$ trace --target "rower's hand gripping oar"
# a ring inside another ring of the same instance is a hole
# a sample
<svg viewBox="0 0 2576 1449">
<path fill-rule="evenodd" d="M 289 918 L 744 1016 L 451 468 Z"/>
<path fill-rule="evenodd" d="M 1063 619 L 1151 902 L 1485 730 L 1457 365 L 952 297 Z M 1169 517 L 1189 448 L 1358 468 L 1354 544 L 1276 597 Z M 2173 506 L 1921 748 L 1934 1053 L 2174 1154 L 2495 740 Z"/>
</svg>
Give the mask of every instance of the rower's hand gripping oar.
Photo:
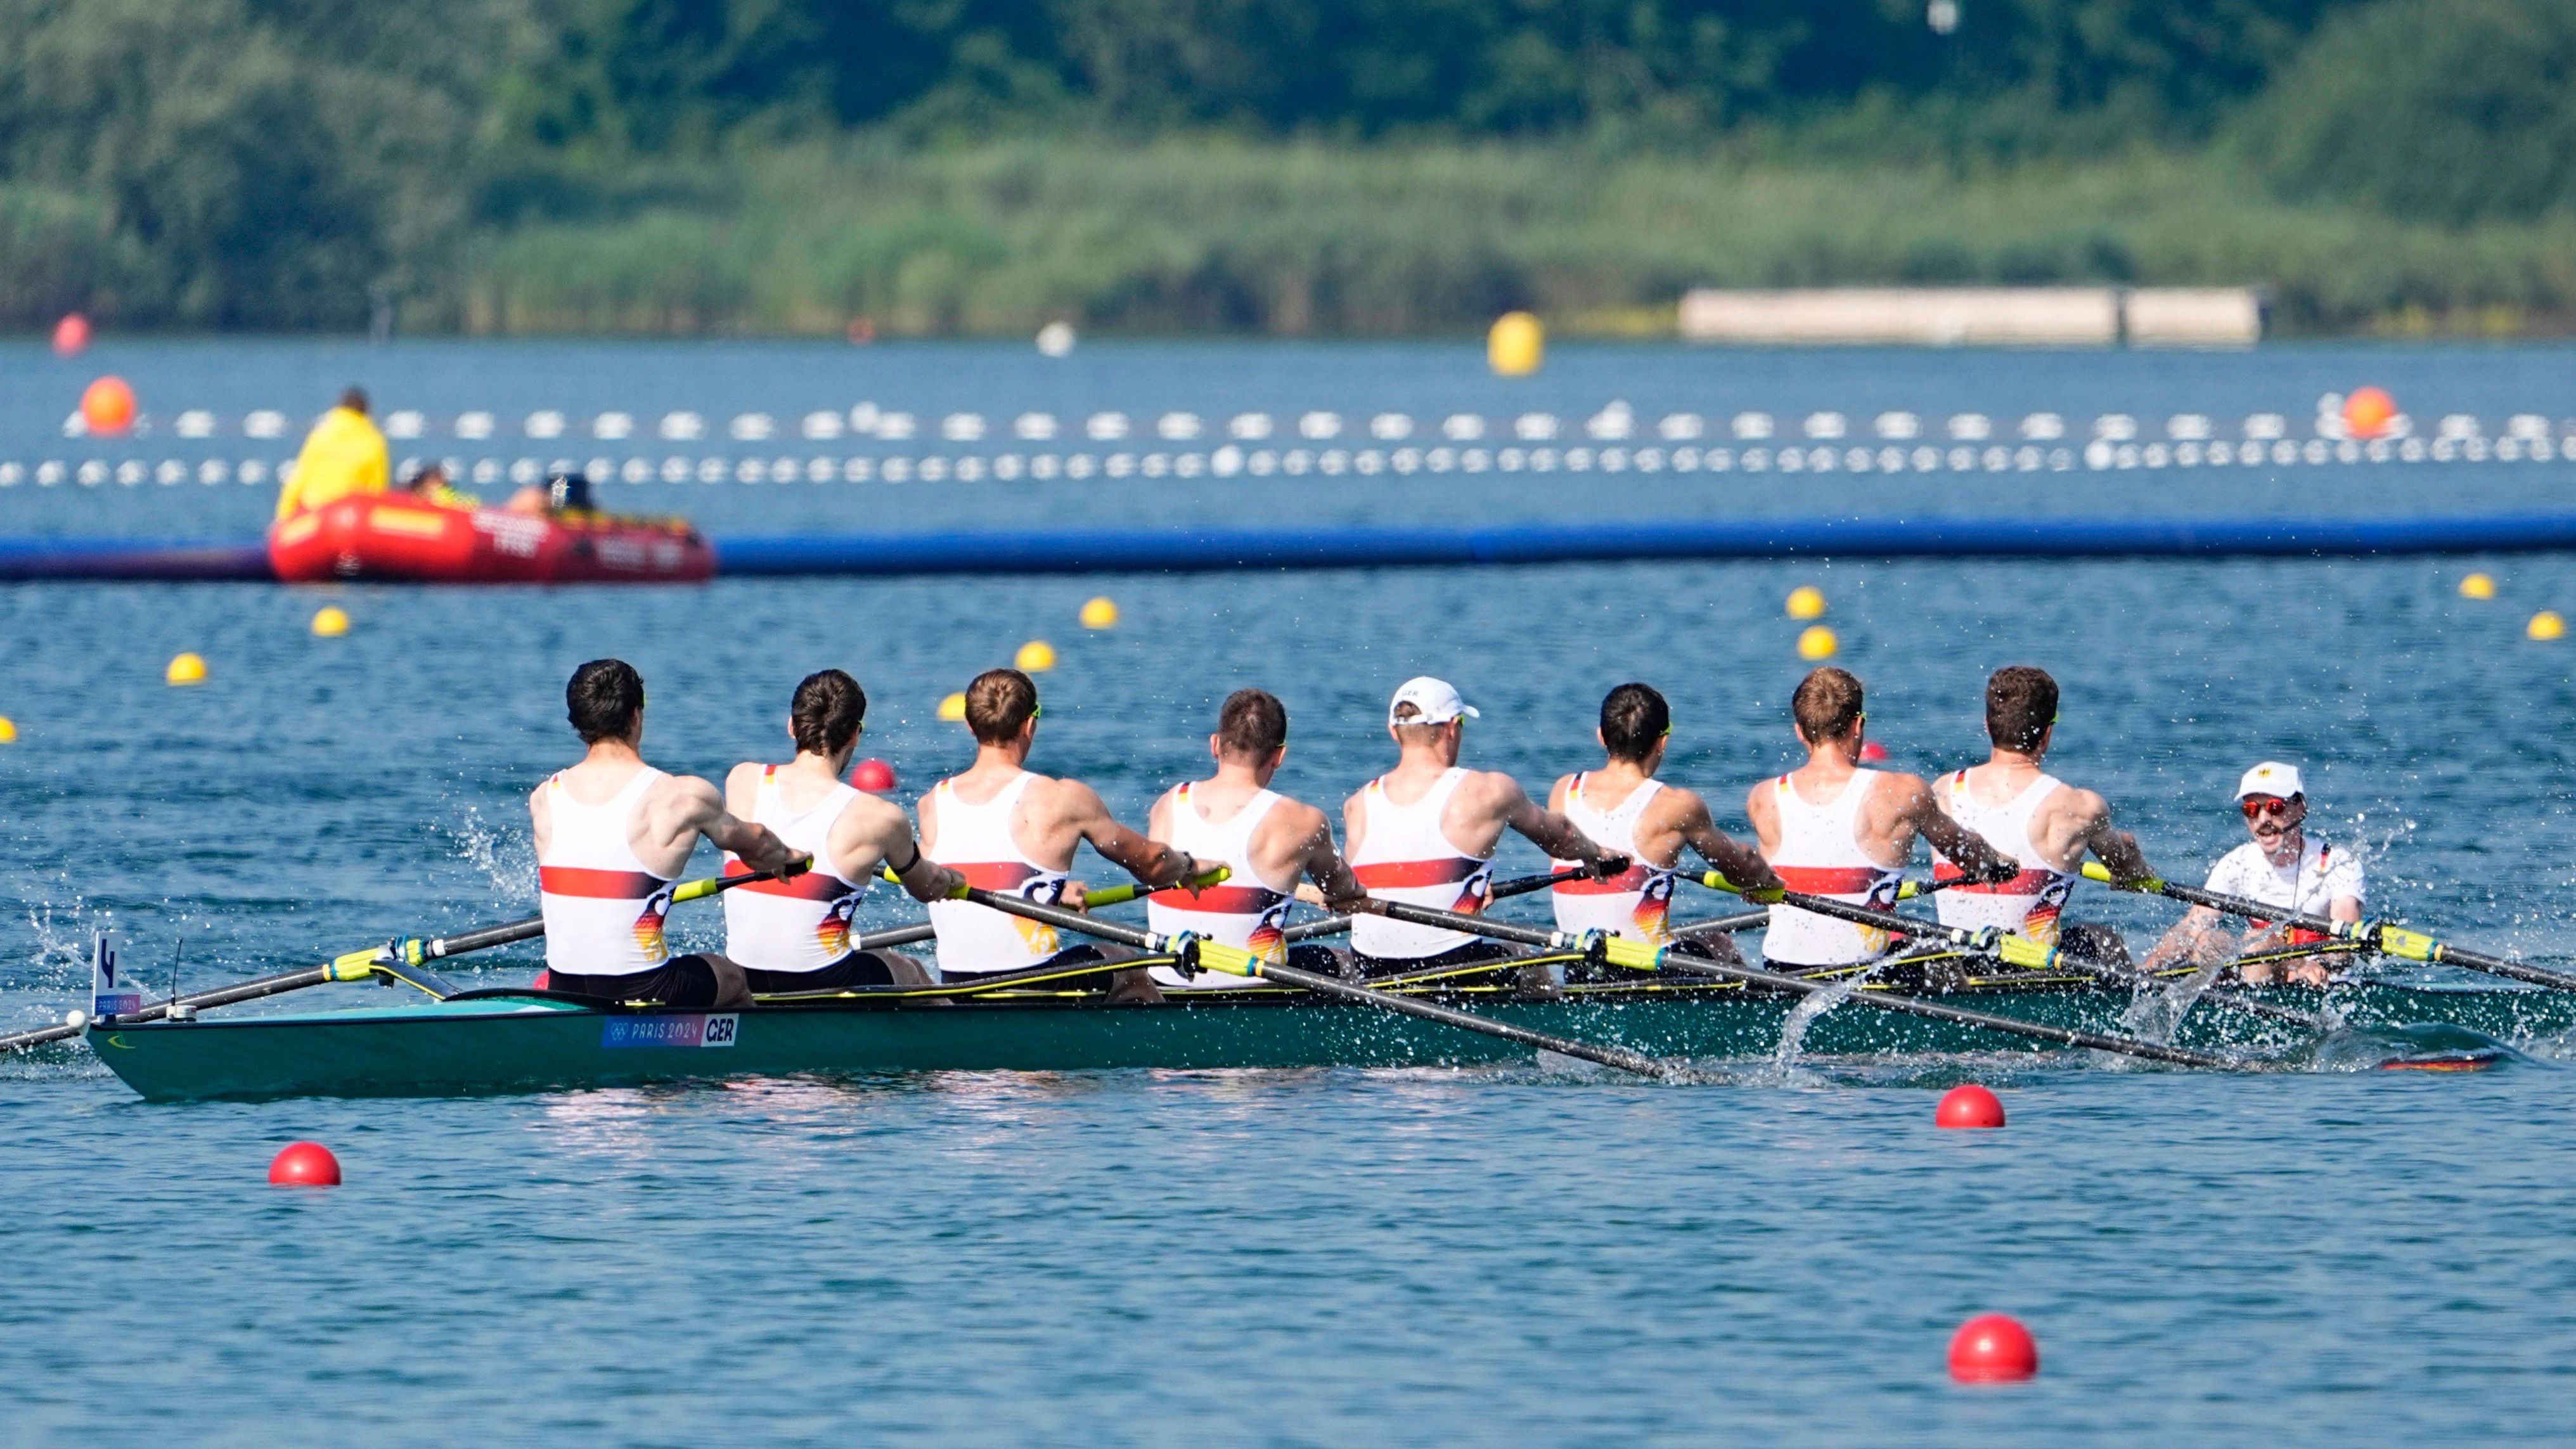
<svg viewBox="0 0 2576 1449">
<path fill-rule="evenodd" d="M 445 937 L 394 939 L 384 944 L 339 955 L 323 964 L 147 1005 L 135 1012 L 118 1014 L 115 1025 L 154 1021 L 168 1015 L 174 1003 L 186 1013 L 268 997 L 332 982 L 355 982 L 377 977 L 413 985 L 439 997 L 453 992 L 423 966 L 426 962 L 537 938 L 546 934 L 541 915 Z M 803 856 L 774 871 L 687 881 L 674 889 L 673 902 L 702 899 L 741 884 L 801 874 L 812 862 Z M 59 1025 L 0 1037 L 0 1051 L 24 1049 L 78 1036 L 93 1023 L 84 1011 L 75 1010 Z"/>
<path fill-rule="evenodd" d="M 1166 889 L 1178 889 L 1196 892 L 1221 884 L 1231 877 L 1230 866 L 1216 865 L 1165 887 L 1149 887 L 1141 882 L 1131 881 L 1084 892 L 1084 909 L 1127 903 L 1147 894 Z M 900 884 L 900 877 L 890 869 L 881 865 L 878 873 L 880 878 Z M 967 899 L 952 892 L 952 898 Z"/>
<path fill-rule="evenodd" d="M 1593 1062 L 1638 1075 L 1662 1078 L 1671 1074 L 1668 1065 L 1636 1052 L 1558 1037 L 1413 998 L 1394 995 L 1329 976 L 1263 960 L 1249 952 L 1185 932 L 1168 935 L 1095 919 L 1083 914 L 977 888 L 963 887 L 953 895 L 997 910 L 1159 954 L 1168 954 L 1188 966 L 1294 987 Z"/>
<path fill-rule="evenodd" d="M 1549 889 L 1559 884 L 1573 881 L 1606 879 L 1607 875 L 1598 867 L 1588 865 L 1572 870 L 1520 877 L 1493 883 L 1487 891 L 1486 900 L 1491 902 Z M 1289 926 L 1282 934 L 1285 941 L 1296 942 L 1319 936 L 1337 934 L 1350 928 L 1352 916 L 1344 912 Z"/>
<path fill-rule="evenodd" d="M 2082 870 L 2086 877 L 2122 890 L 2159 895 L 2223 913 L 2313 932 L 2330 939 L 2356 943 L 2363 949 L 2397 960 L 2451 965 L 2558 990 L 2576 990 L 2575 975 L 2453 947 L 2424 935 L 2384 923 L 2339 921 L 2285 911 L 2280 907 L 2149 877 L 2132 881 L 2115 880 L 2099 863 L 2086 861 Z"/>
</svg>

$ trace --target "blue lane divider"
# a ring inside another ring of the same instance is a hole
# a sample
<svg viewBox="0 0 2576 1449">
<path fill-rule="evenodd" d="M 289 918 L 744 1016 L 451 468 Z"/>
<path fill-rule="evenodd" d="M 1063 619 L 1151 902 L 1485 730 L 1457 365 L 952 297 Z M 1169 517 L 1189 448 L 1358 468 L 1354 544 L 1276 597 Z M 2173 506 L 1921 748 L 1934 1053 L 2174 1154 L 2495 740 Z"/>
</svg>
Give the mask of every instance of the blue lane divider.
<svg viewBox="0 0 2576 1449">
<path fill-rule="evenodd" d="M 1041 529 L 735 537 L 714 540 L 720 575 L 767 576 L 1148 572 L 1644 560 L 1808 557 L 2326 557 L 2576 551 L 2576 511 L 2367 519 L 2199 518 L 1754 518 L 1505 523 L 1486 525 L 1379 525 Z M 263 580 L 271 577 L 262 545 L 99 538 L 0 538 L 0 579 Z"/>
</svg>

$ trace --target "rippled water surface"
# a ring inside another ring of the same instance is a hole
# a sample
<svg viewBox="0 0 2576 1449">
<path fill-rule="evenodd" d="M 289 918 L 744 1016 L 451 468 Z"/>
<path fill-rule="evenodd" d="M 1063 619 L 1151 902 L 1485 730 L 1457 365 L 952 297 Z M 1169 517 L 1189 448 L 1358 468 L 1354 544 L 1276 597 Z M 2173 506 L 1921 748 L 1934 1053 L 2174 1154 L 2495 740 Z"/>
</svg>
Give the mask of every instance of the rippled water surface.
<svg viewBox="0 0 2576 1449">
<path fill-rule="evenodd" d="M 960 1076 L 453 1101 L 145 1107 L 81 1051 L 0 1064 L 0 1403 L 10 1439 L 157 1442 L 1702 1443 L 1753 1435 L 1843 1444 L 2558 1439 L 2572 1401 L 2575 1173 L 2562 1042 L 2534 1040 L 2513 1066 L 2472 1077 L 2332 1071 L 2220 1078 L 2026 1056 L 1721 1063 L 1697 1086 L 1645 1086 L 1539 1064 L 1479 1072 Z M 1744 788 L 1791 763 L 1784 699 L 1802 669 L 1780 598 L 1816 582 L 1897 764 L 1930 772 L 1976 758 L 1983 673 L 2038 662 L 2066 686 L 2057 770 L 2108 795 L 2159 866 L 2188 879 L 2242 835 L 2227 795 L 2257 757 L 2303 762 L 2325 833 L 2369 858 L 2376 907 L 2472 945 L 2573 957 L 2568 649 L 2522 638 L 2531 611 L 2576 606 L 2576 573 L 2560 558 L 2382 562 L 1697 564 L 1164 578 L 742 581 L 668 592 L 13 586 L 0 590 L 0 707 L 21 737 L 0 753 L 0 1030 L 49 1021 L 78 998 L 88 931 L 113 920 L 150 970 L 200 988 L 400 934 L 509 920 L 533 906 L 523 792 L 571 756 L 559 688 L 573 663 L 614 652 L 648 676 L 650 757 L 704 775 L 775 750 L 793 681 L 829 663 L 870 689 L 869 743 L 915 791 L 968 754 L 935 702 L 1032 637 L 1057 645 L 1037 765 L 1090 780 L 1131 816 L 1201 758 L 1215 700 L 1242 683 L 1276 689 L 1294 720 L 1283 790 L 1331 802 L 1384 764 L 1383 697 L 1411 672 L 1447 674 L 1481 707 L 1469 760 L 1543 784 L 1588 762 L 1599 695 L 1644 677 L 1676 703 L 1671 779 L 1705 790 L 1738 828 Z M 368 379 L 431 406 L 824 407 L 866 390 L 924 411 L 963 407 L 1512 407 L 1464 349 L 1099 348 L 1095 371 L 1040 372 L 1016 350 L 427 346 L 393 349 L 169 344 L 128 356 L 139 387 L 244 408 Z M 2317 351 L 2208 357 L 1569 352 L 1544 405 L 1668 407 L 2305 410 L 2320 389 L 2381 380 L 2430 410 L 2549 411 L 2575 372 L 2565 351 Z M 1296 495 L 1133 481 L 979 494 L 657 488 L 648 499 L 744 531 L 828 525 L 1275 516 L 1890 506 L 1889 482 L 1728 483 L 1724 498 L 1593 480 L 1451 479 Z M 1908 482 L 1948 510 L 2366 511 L 2555 506 L 2576 467 L 2532 464 Z M 0 531 L 243 532 L 260 500 L 190 487 L 0 494 Z M 1970 1392 L 1942 1374 L 1949 1329 L 1985 1309 L 2029 1321 L 2046 1361 L 2036 1384 Z M 60 449 L 51 361 L 10 354 L 5 455 Z M 350 1184 L 310 1196 L 265 1187 L 267 1156 L 299 1135 L 339 1149 Z M 1935 1133 L 1934 1089 L 1972 1076 L 2008 1087 L 2005 1132 Z M 2079 912 L 2152 935 L 2171 910 L 2088 895 Z M 207 657 L 207 685 L 169 689 L 161 665 L 182 648 Z M 1118 629 L 1086 634 L 1073 613 L 1095 591 L 1122 605 Z M 338 641 L 305 633 L 324 601 L 356 620 Z M 2495 603 L 2457 597 L 2470 567 L 2499 576 Z"/>
</svg>

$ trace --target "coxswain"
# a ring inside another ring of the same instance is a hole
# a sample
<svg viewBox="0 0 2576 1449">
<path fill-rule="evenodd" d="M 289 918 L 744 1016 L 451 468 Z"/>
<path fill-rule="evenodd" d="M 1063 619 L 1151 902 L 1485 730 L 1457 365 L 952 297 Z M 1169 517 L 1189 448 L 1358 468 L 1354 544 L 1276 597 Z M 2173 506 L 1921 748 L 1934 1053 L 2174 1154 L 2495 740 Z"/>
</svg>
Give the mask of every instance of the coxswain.
<svg viewBox="0 0 2576 1449">
<path fill-rule="evenodd" d="M 321 507 L 344 496 L 384 494 L 389 487 L 390 469 L 387 441 L 369 418 L 369 399 L 364 390 L 351 386 L 311 430 L 280 490 L 275 516 L 280 521 Z"/>
<path fill-rule="evenodd" d="M 902 807 L 857 790 L 842 780 L 864 727 L 866 695 L 852 675 L 828 668 L 803 679 L 793 694 L 787 726 L 796 754 L 786 765 L 744 762 L 729 772 L 725 790 L 727 811 L 770 831 L 790 849 L 810 855 L 814 866 L 792 878 L 755 881 L 725 894 L 726 956 L 743 969 L 749 990 L 758 995 L 932 983 L 920 961 L 896 952 L 853 948 L 850 919 L 881 867 L 894 871 L 904 889 L 918 902 L 943 898 L 961 878 L 924 858 Z M 738 857 L 727 856 L 727 875 L 750 874 L 753 868 Z"/>
<path fill-rule="evenodd" d="M 1261 689 L 1241 689 L 1225 699 L 1208 746 L 1216 768 L 1210 777 L 1175 786 L 1156 801 L 1149 814 L 1148 835 L 1209 868 L 1223 864 L 1230 872 L 1225 882 L 1195 890 L 1176 885 L 1148 898 L 1149 925 L 1159 934 L 1187 932 L 1247 951 L 1268 962 L 1339 975 L 1341 955 L 1318 943 L 1291 945 L 1282 938 L 1285 920 L 1301 878 L 1313 882 L 1327 908 L 1345 913 L 1366 903 L 1365 893 L 1337 850 L 1325 812 L 1268 788 L 1287 752 L 1287 713 L 1278 698 Z M 1186 975 L 1175 967 L 1155 966 L 1152 977 L 1163 990 L 1241 987 L 1258 981 L 1212 970 Z"/>
<path fill-rule="evenodd" d="M 1811 671 L 1792 694 L 1793 729 L 1810 758 L 1796 770 L 1754 786 L 1745 806 L 1763 854 L 1788 890 L 1882 910 L 1892 909 L 1919 836 L 1978 879 L 2002 879 L 2017 873 L 2017 867 L 1937 808 L 1930 787 L 1917 775 L 1860 768 L 1866 722 L 1863 684 L 1847 671 L 1829 665 Z M 1882 930 L 1782 904 L 1771 906 L 1762 952 L 1771 968 L 1796 974 L 1870 963 L 1886 952 L 1891 936 Z"/>
<path fill-rule="evenodd" d="M 566 687 L 568 718 L 587 748 L 583 760 L 549 777 L 530 796 L 548 966 L 538 983 L 550 989 L 618 1001 L 649 1000 L 673 1007 L 733 1009 L 749 1001 L 742 969 L 718 953 L 669 955 L 662 930 L 674 886 L 701 836 L 760 870 L 792 871 L 804 859 L 768 829 L 730 814 L 715 786 L 699 778 L 669 775 L 646 764 L 640 755 L 646 696 L 638 673 L 622 660 L 602 659 L 580 665 Z"/>
<path fill-rule="evenodd" d="M 1036 687 L 1027 674 L 1006 667 L 979 674 L 965 692 L 965 718 L 978 748 L 971 768 L 937 785 L 918 802 L 922 850 L 933 861 L 956 871 L 973 887 L 1079 910 L 1083 894 L 1069 876 L 1078 847 L 1087 840 L 1099 854 L 1156 890 L 1174 884 L 1199 871 L 1186 852 L 1149 839 L 1113 818 L 1095 790 L 1077 781 L 1047 777 L 1025 769 L 1042 711 Z M 1054 927 L 967 901 L 940 900 L 930 904 L 942 982 L 967 981 L 1042 967 L 1113 964 L 1136 958 L 1128 948 L 1092 942 L 1065 944 Z M 1112 1002 L 1150 1002 L 1160 997 L 1144 969 L 1107 973 Z"/>
<path fill-rule="evenodd" d="M 1390 701 L 1387 728 L 1400 753 L 1397 765 L 1350 796 L 1343 807 L 1348 861 L 1360 885 L 1381 900 L 1474 915 L 1489 903 L 1492 857 L 1506 828 L 1521 834 L 1550 856 L 1616 875 L 1628 861 L 1596 843 L 1562 815 L 1538 805 L 1509 774 L 1460 768 L 1465 721 L 1480 715 L 1444 680 L 1425 676 L 1406 680 Z M 1355 963 L 1365 974 L 1412 973 L 1497 961 L 1522 954 L 1512 946 L 1454 930 L 1357 913 L 1350 928 Z M 1548 983 L 1525 971 L 1521 986 L 1541 989 Z"/>
<path fill-rule="evenodd" d="M 2291 913 L 2355 924 L 2362 920 L 2366 893 L 2363 865 L 2355 853 L 2304 835 L 2307 804 L 2300 770 L 2290 764 L 2270 760 L 2251 767 L 2241 778 L 2236 800 L 2251 838 L 2221 858 L 2208 876 L 2206 890 L 2255 900 Z M 2315 931 L 2255 921 L 2249 934 L 2226 931 L 2219 912 L 2195 905 L 2150 952 L 2144 966 L 2151 971 L 2183 963 L 2205 963 L 2224 949 L 2240 955 L 2270 946 L 2307 946 L 2327 939 Z M 2237 968 L 2240 979 L 2253 985 L 2281 980 L 2320 987 L 2328 982 L 2328 962 L 2310 955 L 2288 963 L 2244 961 Z"/>
<path fill-rule="evenodd" d="M 1969 929 L 1998 928 L 2062 950 L 2079 959 L 2126 969 L 2131 955 L 2121 935 L 2110 926 L 2063 923 L 2061 915 L 2089 852 L 2118 880 L 2139 880 L 2154 875 L 2133 837 L 2113 827 L 2111 809 L 2101 795 L 2063 783 L 2042 768 L 2059 714 L 2060 688 L 2051 676 L 2037 667 L 2013 665 L 1994 672 L 1985 688 L 1984 712 L 1991 748 L 1989 761 L 1942 776 L 1934 789 L 1935 802 L 1946 815 L 2013 860 L 2019 871 L 2006 881 L 1977 881 L 1945 858 L 1935 864 L 1940 922 Z"/>
<path fill-rule="evenodd" d="M 1596 737 L 1607 756 L 1601 767 L 1560 777 L 1551 791 L 1549 806 L 1590 839 L 1628 856 L 1631 863 L 1619 875 L 1561 880 L 1551 890 L 1558 928 L 1571 932 L 1601 930 L 1657 943 L 1669 941 L 1668 914 L 1683 848 L 1689 846 L 1733 884 L 1759 890 L 1783 884 L 1756 850 L 1718 830 L 1702 796 L 1657 780 L 1672 733 L 1667 699 L 1649 685 L 1631 682 L 1616 687 L 1602 700 Z M 1717 953 L 1731 954 L 1733 943 L 1721 936 L 1700 944 Z M 1561 859 L 1553 863 L 1562 874 L 1580 863 Z"/>
</svg>

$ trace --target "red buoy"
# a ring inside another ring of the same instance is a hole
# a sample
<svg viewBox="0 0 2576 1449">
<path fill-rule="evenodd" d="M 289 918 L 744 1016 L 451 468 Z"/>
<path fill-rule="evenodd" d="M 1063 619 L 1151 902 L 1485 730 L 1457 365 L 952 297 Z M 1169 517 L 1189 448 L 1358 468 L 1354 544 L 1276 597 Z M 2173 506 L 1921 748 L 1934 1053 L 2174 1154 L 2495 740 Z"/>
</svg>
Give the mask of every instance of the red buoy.
<svg viewBox="0 0 2576 1449">
<path fill-rule="evenodd" d="M 2016 1382 L 2030 1379 L 2038 1373 L 2039 1357 L 2035 1341 L 2025 1325 L 2003 1314 L 1983 1314 L 1965 1321 L 1954 1334 L 1949 1346 L 1948 1360 L 1950 1375 L 1959 1382 Z"/>
<path fill-rule="evenodd" d="M 336 1186 L 342 1183 L 341 1168 L 336 1158 L 325 1146 L 309 1141 L 297 1141 L 282 1149 L 273 1160 L 269 1170 L 269 1182 L 274 1185 L 315 1186 Z"/>
<path fill-rule="evenodd" d="M 1995 1094 L 1981 1085 L 1964 1084 L 1950 1090 L 1942 1099 L 1936 1111 L 1936 1124 L 1942 1128 L 2001 1128 L 2007 1123 L 2004 1108 Z"/>
<path fill-rule="evenodd" d="M 1874 740 L 1864 740 L 1859 758 L 1862 763 L 1876 763 L 1886 761 L 1889 757 L 1889 752 L 1883 744 Z"/>
<path fill-rule="evenodd" d="M 77 312 L 65 314 L 57 323 L 52 335 L 52 346 L 57 355 L 68 358 L 77 355 L 85 349 L 91 338 L 91 327 L 86 317 Z"/>
<path fill-rule="evenodd" d="M 894 790 L 898 781 L 889 763 L 880 758 L 868 758 L 856 762 L 850 771 L 849 784 L 856 789 L 873 793 L 881 793 Z"/>
</svg>

